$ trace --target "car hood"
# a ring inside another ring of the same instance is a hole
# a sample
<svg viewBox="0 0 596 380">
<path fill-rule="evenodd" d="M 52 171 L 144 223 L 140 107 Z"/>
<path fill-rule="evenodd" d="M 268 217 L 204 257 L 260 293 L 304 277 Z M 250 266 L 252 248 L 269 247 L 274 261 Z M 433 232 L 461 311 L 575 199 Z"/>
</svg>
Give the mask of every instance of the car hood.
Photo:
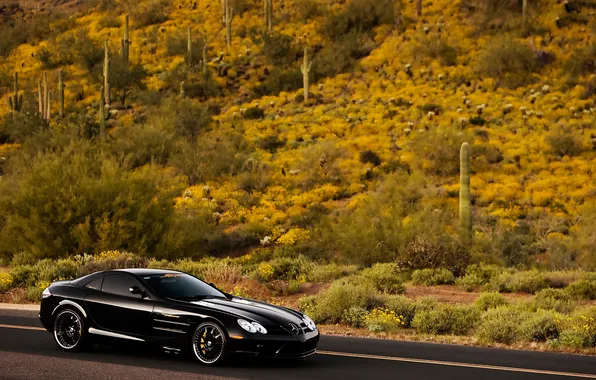
<svg viewBox="0 0 596 380">
<path fill-rule="evenodd" d="M 284 307 L 276 306 L 265 303 L 239 297 L 234 297 L 229 299 L 217 298 L 208 298 L 198 301 L 191 301 L 192 304 L 215 309 L 228 313 L 237 315 L 240 317 L 255 320 L 261 323 L 268 321 L 273 324 L 286 327 L 290 322 L 300 326 L 303 322 L 303 318 L 302 314 L 290 309 Z"/>
</svg>

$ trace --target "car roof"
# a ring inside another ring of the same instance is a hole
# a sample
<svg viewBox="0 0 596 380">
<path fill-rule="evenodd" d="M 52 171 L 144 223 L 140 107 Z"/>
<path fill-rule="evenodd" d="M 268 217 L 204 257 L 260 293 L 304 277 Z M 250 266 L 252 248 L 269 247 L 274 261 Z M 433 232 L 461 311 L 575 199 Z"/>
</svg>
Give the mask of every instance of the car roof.
<svg viewBox="0 0 596 380">
<path fill-rule="evenodd" d="M 174 270 L 172 270 L 152 269 L 148 268 L 129 268 L 125 269 L 117 269 L 110 272 L 126 272 L 135 275 L 140 276 L 144 276 L 160 274 L 175 273 L 182 273 Z"/>
</svg>

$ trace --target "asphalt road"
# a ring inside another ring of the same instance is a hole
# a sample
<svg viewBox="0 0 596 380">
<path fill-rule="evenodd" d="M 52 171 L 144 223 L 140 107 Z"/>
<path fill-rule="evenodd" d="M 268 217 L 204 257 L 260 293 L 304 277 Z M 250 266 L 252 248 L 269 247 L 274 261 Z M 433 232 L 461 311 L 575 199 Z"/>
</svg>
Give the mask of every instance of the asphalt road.
<svg viewBox="0 0 596 380">
<path fill-rule="evenodd" d="M 35 313 L 0 310 L 0 379 L 54 379 L 58 380 L 131 379 L 287 379 L 452 379 L 551 379 L 596 378 L 596 357 L 495 349 L 369 339 L 322 336 L 319 346 L 319 353 L 309 358 L 296 361 L 260 360 L 254 358 L 234 357 L 226 367 L 212 368 L 202 366 L 186 356 L 162 353 L 142 346 L 121 345 L 113 346 L 96 346 L 88 353 L 67 353 L 58 349 L 49 333 L 42 329 Z"/>
</svg>

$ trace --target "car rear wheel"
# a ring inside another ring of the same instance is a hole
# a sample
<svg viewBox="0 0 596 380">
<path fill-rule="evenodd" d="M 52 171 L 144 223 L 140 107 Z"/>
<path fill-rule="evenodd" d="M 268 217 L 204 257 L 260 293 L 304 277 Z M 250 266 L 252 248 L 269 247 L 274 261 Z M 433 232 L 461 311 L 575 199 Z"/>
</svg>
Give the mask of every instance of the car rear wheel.
<svg viewBox="0 0 596 380">
<path fill-rule="evenodd" d="M 67 351 L 80 351 L 86 347 L 87 337 L 85 322 L 79 312 L 73 309 L 67 308 L 58 312 L 54 319 L 54 337 L 55 341 L 60 348 Z"/>
<path fill-rule="evenodd" d="M 224 362 L 227 356 L 227 340 L 225 332 L 217 323 L 209 321 L 200 324 L 195 330 L 192 340 L 192 347 L 195 357 L 202 363 L 206 365 L 218 365 Z"/>
</svg>

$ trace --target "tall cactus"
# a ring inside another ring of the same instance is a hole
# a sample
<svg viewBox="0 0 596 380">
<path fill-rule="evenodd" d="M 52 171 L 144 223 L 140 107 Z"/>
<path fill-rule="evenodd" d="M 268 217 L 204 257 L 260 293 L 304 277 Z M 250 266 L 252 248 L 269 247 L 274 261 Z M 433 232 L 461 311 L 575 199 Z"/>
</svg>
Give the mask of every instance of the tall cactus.
<svg viewBox="0 0 596 380">
<path fill-rule="evenodd" d="M 473 226 L 472 217 L 471 196 L 470 187 L 470 148 L 467 142 L 464 142 L 461 147 L 460 152 L 460 191 L 459 195 L 460 201 L 459 208 L 460 230 L 460 236 L 463 243 L 470 244 L 472 237 L 472 230 Z"/>
<path fill-rule="evenodd" d="M 110 63 L 109 52 L 108 41 L 109 40 L 105 39 L 104 46 L 104 63 L 103 67 L 104 85 L 103 87 L 104 91 L 105 104 L 110 104 L 111 100 L 110 95 Z"/>
<path fill-rule="evenodd" d="M 64 83 L 62 74 L 62 70 L 60 69 L 58 73 L 59 79 L 58 91 L 59 101 L 59 114 L 60 118 L 64 118 Z"/>
<path fill-rule="evenodd" d="M 526 24 L 527 22 L 527 12 L 528 0 L 523 0 L 522 5 L 522 9 L 523 23 Z"/>
<path fill-rule="evenodd" d="M 272 31 L 273 8 L 272 1 L 274 0 L 264 0 L 264 19 L 268 32 Z"/>
<path fill-rule="evenodd" d="M 182 97 L 186 96 L 185 95 L 185 82 L 183 81 L 181 81 L 180 86 L 180 90 L 179 95 Z"/>
<path fill-rule="evenodd" d="M 44 111 L 42 116 L 45 120 L 49 121 L 50 117 L 50 109 L 51 105 L 50 98 L 49 94 L 50 92 L 47 79 L 47 74 L 44 70 L 43 77 L 43 111 Z"/>
<path fill-rule="evenodd" d="M 128 64 L 129 60 L 130 47 L 129 30 L 129 16 L 127 13 L 125 16 L 125 23 L 124 36 L 122 42 L 122 57 L 125 64 Z"/>
<path fill-rule="evenodd" d="M 301 69 L 303 76 L 304 98 L 304 99 L 305 104 L 308 100 L 309 96 L 309 75 L 311 68 L 312 64 L 312 60 L 310 61 L 309 62 L 308 55 L 308 49 L 306 46 L 304 49 L 304 58 L 302 66 L 301 64 Z"/>
<path fill-rule="evenodd" d="M 22 110 L 23 102 L 23 94 L 19 95 L 18 74 L 16 71 L 14 74 L 14 81 L 13 85 L 14 87 L 13 92 L 13 96 L 9 96 L 9 106 L 11 111 L 13 112 L 17 112 Z"/>
<path fill-rule="evenodd" d="M 208 51 L 207 42 L 206 39 L 203 46 L 202 55 L 202 73 L 205 79 L 209 78 L 208 77 Z"/>
<path fill-rule="evenodd" d="M 193 56 L 192 52 L 193 48 L 192 43 L 192 33 L 191 26 L 189 26 L 187 30 L 187 56 L 188 64 L 189 68 L 192 68 L 193 62 Z"/>
<path fill-rule="evenodd" d="M 51 90 L 48 90 L 46 98 L 47 106 L 46 110 L 46 114 L 45 119 L 49 122 L 51 118 Z"/>
<path fill-rule="evenodd" d="M 43 93 L 42 90 L 42 82 L 40 78 L 38 81 L 38 100 L 39 114 L 43 119 L 44 111 Z"/>
<path fill-rule="evenodd" d="M 233 8 L 231 8 L 228 4 L 228 0 L 225 0 L 225 14 L 226 36 L 226 40 L 227 52 L 229 53 L 231 49 L 231 37 L 232 39 L 231 30 L 231 24 L 233 17 Z"/>
<path fill-rule="evenodd" d="M 98 115 L 100 130 L 100 138 L 105 141 L 106 133 L 106 123 L 107 119 L 105 107 L 105 95 L 104 88 L 103 85 L 100 89 L 99 110 L 99 115 Z"/>
</svg>

